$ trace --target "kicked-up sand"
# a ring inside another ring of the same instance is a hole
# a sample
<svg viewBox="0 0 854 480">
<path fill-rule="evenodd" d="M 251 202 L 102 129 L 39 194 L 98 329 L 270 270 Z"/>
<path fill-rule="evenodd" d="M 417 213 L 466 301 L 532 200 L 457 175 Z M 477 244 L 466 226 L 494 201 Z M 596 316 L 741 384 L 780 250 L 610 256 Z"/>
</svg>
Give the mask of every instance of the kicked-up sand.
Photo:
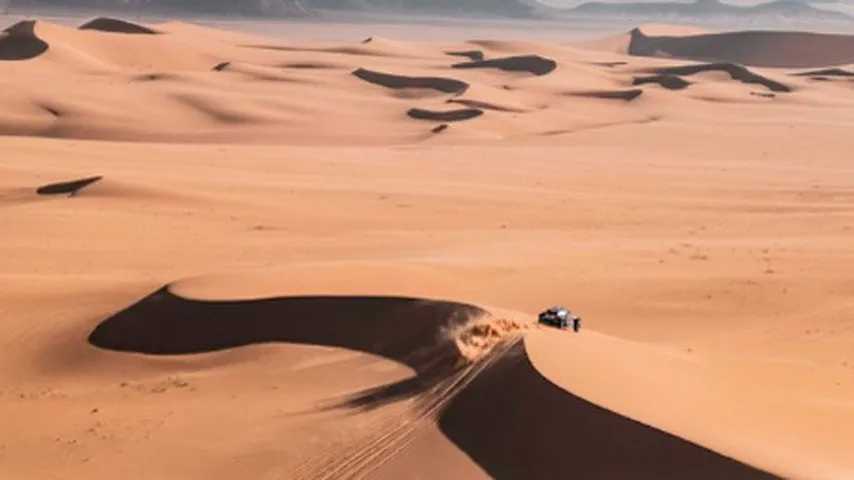
<svg viewBox="0 0 854 480">
<path fill-rule="evenodd" d="M 416 41 L 372 36 L 366 23 L 351 26 L 366 33 L 360 41 L 324 41 L 234 33 L 180 22 L 144 25 L 98 18 L 81 28 L 41 21 L 18 22 L 0 36 L 0 478 L 265 479 L 400 478 L 850 478 L 854 473 L 854 266 L 853 61 L 847 36 L 752 35 L 719 34 L 658 25 L 585 43 L 489 39 Z M 580 334 L 536 325 L 536 313 L 559 302 L 585 317 Z"/>
</svg>

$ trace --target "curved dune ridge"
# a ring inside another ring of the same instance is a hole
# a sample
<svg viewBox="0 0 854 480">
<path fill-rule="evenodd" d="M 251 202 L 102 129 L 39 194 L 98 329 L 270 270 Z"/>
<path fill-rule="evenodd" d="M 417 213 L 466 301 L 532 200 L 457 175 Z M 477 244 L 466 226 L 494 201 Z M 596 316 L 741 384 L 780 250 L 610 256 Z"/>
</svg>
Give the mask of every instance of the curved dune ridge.
<svg viewBox="0 0 854 480">
<path fill-rule="evenodd" d="M 49 49 L 49 44 L 38 37 L 35 32 L 36 21 L 22 21 L 4 30 L 0 36 L 0 61 L 15 61 L 32 59 L 41 55 Z"/>
<path fill-rule="evenodd" d="M 803 32 L 769 31 L 747 31 L 678 36 L 647 36 L 637 27 L 631 31 L 628 51 L 629 55 L 688 59 L 702 61 L 730 62 L 762 67 L 801 68 L 818 67 L 854 63 L 854 36 L 846 35 Z"/>
<path fill-rule="evenodd" d="M 657 68 L 652 71 L 660 75 L 671 76 L 688 76 L 706 72 L 714 72 L 718 71 L 727 73 L 733 79 L 749 84 L 758 84 L 763 86 L 774 92 L 790 92 L 791 88 L 781 83 L 763 76 L 755 73 L 742 66 L 729 63 L 713 63 L 709 64 L 704 64 L 677 66 Z"/>
<path fill-rule="evenodd" d="M 517 343 L 479 375 L 449 403 L 438 421 L 442 432 L 476 461 L 492 478 L 607 478 L 658 479 L 666 478 L 716 479 L 771 479 L 776 477 L 664 432 L 601 408 L 555 385 L 542 375 L 531 362 L 523 343 Z M 595 365 L 568 365 L 567 368 L 595 368 Z"/>
<path fill-rule="evenodd" d="M 630 89 L 626 90 L 610 90 L 594 91 L 572 92 L 568 93 L 568 95 L 573 96 L 593 98 L 604 99 L 613 99 L 631 101 L 641 96 L 643 93 L 643 89 Z"/>
<path fill-rule="evenodd" d="M 549 74 L 557 68 L 557 61 L 537 55 L 522 55 L 517 56 L 486 60 L 476 61 L 455 64 L 451 67 L 459 69 L 491 68 L 514 72 L 524 72 L 539 76 Z"/>
<path fill-rule="evenodd" d="M 220 301 L 189 300 L 175 294 L 166 286 L 100 323 L 89 336 L 90 343 L 103 349 L 159 355 L 176 355 L 209 352 L 262 343 L 282 342 L 334 346 L 370 353 L 391 359 L 411 367 L 416 373 L 415 377 L 371 391 L 369 396 L 354 398 L 351 403 L 365 405 L 370 401 L 381 401 L 417 394 L 486 354 L 505 337 L 520 331 L 524 326 L 510 322 L 482 322 L 488 312 L 476 306 L 452 302 L 400 297 L 336 296 L 283 297 L 258 300 Z"/>
<path fill-rule="evenodd" d="M 670 90 L 680 90 L 688 87 L 691 83 L 678 76 L 674 75 L 660 74 L 662 75 L 658 75 L 635 77 L 633 80 L 633 85 L 641 85 L 653 83 Z"/>
<path fill-rule="evenodd" d="M 514 107 L 501 105 L 496 103 L 479 100 L 458 98 L 448 99 L 446 103 L 451 103 L 463 105 L 471 108 L 485 110 L 490 110 L 502 112 L 519 113 L 524 113 L 526 110 Z"/>
<path fill-rule="evenodd" d="M 301 468 L 299 478 L 311 478 L 332 472 L 340 478 L 369 474 L 403 450 L 421 428 L 431 424 L 493 478 L 583 478 L 620 476 L 628 471 L 636 478 L 773 478 L 764 473 L 692 443 L 591 404 L 550 382 L 538 372 L 528 357 L 521 335 L 530 325 L 491 317 L 484 309 L 470 304 L 402 297 L 362 296 L 301 296 L 229 301 L 193 300 L 176 295 L 166 286 L 100 323 L 89 336 L 90 343 L 103 349 L 157 355 L 189 355 L 263 343 L 279 342 L 340 347 L 381 356 L 409 366 L 416 373 L 412 377 L 354 393 L 331 407 L 369 411 L 405 399 L 413 399 L 415 415 L 405 426 L 382 434 L 384 441 L 355 441 L 353 446 L 336 446 L 335 454 Z"/>
<path fill-rule="evenodd" d="M 352 72 L 353 75 L 365 81 L 389 88 L 396 89 L 412 88 L 423 89 L 433 89 L 444 93 L 457 94 L 464 93 L 469 87 L 469 83 L 454 79 L 438 77 L 416 77 L 390 74 L 368 70 L 363 68 L 360 68 Z"/>
<path fill-rule="evenodd" d="M 476 108 L 468 108 L 440 111 L 417 108 L 411 108 L 407 113 L 410 117 L 415 119 L 437 121 L 449 122 L 469 120 L 483 115 L 483 111 Z"/>
<path fill-rule="evenodd" d="M 118 19 L 105 17 L 98 17 L 77 27 L 81 30 L 92 30 L 111 33 L 134 34 L 158 34 L 158 32 L 145 26 Z"/>
<path fill-rule="evenodd" d="M 811 76 L 834 77 L 854 77 L 854 71 L 845 70 L 840 68 L 829 68 L 827 69 L 812 70 L 810 71 L 793 73 L 792 76 Z"/>
<path fill-rule="evenodd" d="M 466 51 L 447 51 L 446 54 L 452 56 L 466 57 L 472 61 L 481 61 L 485 59 L 485 56 L 483 52 L 479 50 L 468 50 Z"/>
<path fill-rule="evenodd" d="M 36 190 L 37 194 L 44 195 L 50 195 L 63 194 L 76 195 L 85 188 L 103 179 L 103 176 L 95 176 L 71 181 L 48 184 L 40 187 Z"/>
</svg>

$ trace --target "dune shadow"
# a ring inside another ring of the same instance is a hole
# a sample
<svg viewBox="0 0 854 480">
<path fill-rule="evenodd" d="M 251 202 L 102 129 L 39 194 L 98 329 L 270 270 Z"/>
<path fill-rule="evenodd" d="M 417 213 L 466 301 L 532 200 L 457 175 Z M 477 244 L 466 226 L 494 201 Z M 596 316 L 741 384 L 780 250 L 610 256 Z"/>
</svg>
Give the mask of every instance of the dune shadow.
<svg viewBox="0 0 854 480">
<path fill-rule="evenodd" d="M 467 120 L 479 117 L 485 113 L 481 110 L 476 108 L 468 108 L 440 111 L 417 108 L 413 108 L 407 111 L 408 116 L 414 119 L 447 122 L 454 122 Z"/>
<path fill-rule="evenodd" d="M 106 17 L 98 17 L 79 26 L 78 30 L 90 30 L 110 33 L 146 35 L 158 34 L 158 32 L 145 26 L 129 22 L 124 20 Z"/>
<path fill-rule="evenodd" d="M 528 358 L 522 341 L 517 340 L 489 353 L 486 360 L 466 364 L 448 332 L 487 312 L 476 306 L 453 302 L 402 297 L 372 296 L 303 296 L 227 301 L 191 300 L 172 293 L 167 285 L 101 322 L 88 337 L 91 344 L 104 349 L 155 355 L 182 355 L 215 351 L 253 344 L 284 342 L 341 347 L 386 357 L 411 367 L 417 374 L 397 382 L 358 392 L 329 407 L 373 408 L 418 395 L 416 407 L 419 418 L 437 418 L 440 431 L 493 478 L 537 478 L 730 479 L 775 477 L 712 451 L 594 405 L 552 384 L 537 371 Z"/>
<path fill-rule="evenodd" d="M 469 88 L 469 84 L 459 80 L 449 78 L 435 77 L 415 77 L 391 74 L 359 68 L 351 73 L 364 81 L 388 88 L 397 89 L 409 88 L 432 89 L 443 93 L 456 94 L 461 94 Z"/>
<path fill-rule="evenodd" d="M 774 92 L 790 92 L 791 88 L 779 82 L 755 73 L 740 65 L 729 63 L 709 63 L 705 64 L 688 65 L 658 68 L 654 70 L 654 73 L 665 76 L 687 76 L 705 72 L 722 72 L 726 73 L 733 79 L 748 84 L 758 84 L 763 86 Z"/>
<path fill-rule="evenodd" d="M 459 63 L 452 65 L 452 68 L 461 69 L 472 69 L 489 68 L 512 72 L 523 72 L 538 76 L 545 75 L 555 70 L 558 66 L 556 61 L 537 55 L 522 55 L 517 56 L 485 60 L 477 60 L 469 62 Z"/>
<path fill-rule="evenodd" d="M 439 420 L 441 431 L 494 478 L 581 479 L 768 479 L 776 477 L 692 443 L 592 404 L 552 384 L 535 369 L 521 341 L 478 376 L 449 402 Z M 566 368 L 586 368 L 570 365 Z"/>
<path fill-rule="evenodd" d="M 87 187 L 103 179 L 103 176 L 95 176 L 71 181 L 48 184 L 37 188 L 36 192 L 40 195 L 51 195 L 64 194 L 75 195 Z"/>
<path fill-rule="evenodd" d="M 475 306 L 451 302 L 400 297 L 340 296 L 287 297 L 234 301 L 207 301 L 186 299 L 172 293 L 166 286 L 100 323 L 87 338 L 92 345 L 110 350 L 158 355 L 179 355 L 209 352 L 256 344 L 282 342 L 341 347 L 386 357 L 411 367 L 416 373 L 415 377 L 358 393 L 340 403 L 341 406 L 372 408 L 424 391 L 460 367 L 460 354 L 447 332 L 486 312 Z"/>
<path fill-rule="evenodd" d="M 679 36 L 648 36 L 637 28 L 630 32 L 631 38 L 628 50 L 629 55 L 688 59 L 709 62 L 731 62 L 740 64 L 764 67 L 805 68 L 848 64 L 854 62 L 854 35 L 789 31 L 742 31 Z"/>
<path fill-rule="evenodd" d="M 16 61 L 33 59 L 45 53 L 49 48 L 49 44 L 38 37 L 35 32 L 36 21 L 22 21 L 4 30 L 0 36 L 0 61 Z"/>
</svg>

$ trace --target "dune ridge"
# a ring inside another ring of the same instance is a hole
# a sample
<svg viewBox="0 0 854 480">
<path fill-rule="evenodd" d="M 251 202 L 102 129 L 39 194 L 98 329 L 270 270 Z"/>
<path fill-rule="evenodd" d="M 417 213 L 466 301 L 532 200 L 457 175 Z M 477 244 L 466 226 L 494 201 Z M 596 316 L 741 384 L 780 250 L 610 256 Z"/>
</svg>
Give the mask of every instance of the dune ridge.
<svg viewBox="0 0 854 480">
<path fill-rule="evenodd" d="M 774 92 L 790 92 L 791 88 L 781 83 L 761 75 L 755 73 L 742 66 L 728 63 L 713 63 L 711 64 L 702 64 L 677 66 L 658 68 L 654 70 L 655 73 L 666 76 L 688 76 L 700 73 L 719 71 L 727 73 L 731 78 L 747 84 L 758 84 L 763 86 Z"/>
<path fill-rule="evenodd" d="M 27 60 L 38 57 L 49 49 L 49 44 L 37 36 L 35 31 L 36 21 L 31 20 L 29 21 L 23 21 L 5 29 L 0 36 L 0 61 L 14 61 Z"/>
<path fill-rule="evenodd" d="M 452 67 L 458 69 L 467 69 L 490 68 L 513 72 L 524 72 L 539 76 L 546 75 L 557 69 L 557 64 L 554 60 L 536 55 L 521 55 L 510 57 L 500 58 L 454 64 Z"/>
<path fill-rule="evenodd" d="M 631 101 L 641 96 L 643 93 L 643 89 L 629 89 L 627 90 L 603 90 L 593 91 L 571 92 L 567 95 L 573 96 L 604 99 L 615 99 L 627 101 Z"/>
<path fill-rule="evenodd" d="M 657 84 L 669 90 L 681 90 L 687 88 L 691 83 L 676 75 L 660 74 L 658 75 L 642 76 L 634 77 L 632 83 L 634 85 L 642 85 L 652 83 Z"/>
<path fill-rule="evenodd" d="M 448 122 L 462 121 L 472 119 L 483 115 L 484 111 L 476 108 L 471 108 L 448 110 L 441 111 L 418 108 L 412 108 L 406 112 L 412 118 L 422 120 L 426 120 Z"/>
<path fill-rule="evenodd" d="M 40 187 L 36 190 L 38 194 L 43 195 L 68 194 L 71 196 L 77 195 L 83 189 L 103 179 L 103 176 L 95 176 L 71 181 L 48 184 Z"/>
<path fill-rule="evenodd" d="M 647 36 L 638 27 L 630 32 L 628 54 L 638 56 L 669 57 L 711 62 L 727 62 L 762 67 L 804 68 L 836 65 L 854 63 L 854 36 L 846 35 L 803 32 L 769 31 L 747 31 L 678 36 Z"/>
<path fill-rule="evenodd" d="M 158 32 L 145 26 L 119 19 L 104 17 L 98 17 L 79 26 L 79 30 L 91 30 L 111 33 L 134 34 L 157 34 Z"/>
<path fill-rule="evenodd" d="M 389 88 L 398 89 L 409 88 L 432 89 L 445 93 L 456 94 L 460 94 L 464 92 L 470 87 L 466 82 L 448 78 L 434 77 L 411 77 L 407 76 L 390 74 L 360 68 L 352 72 L 353 75 L 365 81 Z"/>
<path fill-rule="evenodd" d="M 413 414 L 407 428 L 380 444 L 369 438 L 367 444 L 380 449 L 382 456 L 366 456 L 365 446 L 361 441 L 318 466 L 302 465 L 299 476 L 309 478 L 325 472 L 344 478 L 382 470 L 382 466 L 404 447 L 395 444 L 412 441 L 420 423 L 436 422 L 440 430 L 494 478 L 508 478 L 523 475 L 539 478 L 562 478 L 568 475 L 599 475 L 633 470 L 639 478 L 657 478 L 690 473 L 698 478 L 774 478 L 769 475 L 691 443 L 593 405 L 550 383 L 537 372 L 526 355 L 522 334 L 532 326 L 490 316 L 486 310 L 470 304 L 402 297 L 338 296 L 299 296 L 227 301 L 196 300 L 178 296 L 166 286 L 99 323 L 88 338 L 93 345 L 110 350 L 157 355 L 190 355 L 261 343 L 278 342 L 330 345 L 372 353 L 406 364 L 416 372 L 413 377 L 352 394 L 345 401 L 322 408 L 374 409 L 403 399 L 414 398 Z M 538 442 L 519 442 L 520 438 L 539 438 Z M 529 412 L 523 416 L 512 414 L 520 408 Z M 566 461 L 567 450 L 573 454 L 573 461 Z"/>
</svg>

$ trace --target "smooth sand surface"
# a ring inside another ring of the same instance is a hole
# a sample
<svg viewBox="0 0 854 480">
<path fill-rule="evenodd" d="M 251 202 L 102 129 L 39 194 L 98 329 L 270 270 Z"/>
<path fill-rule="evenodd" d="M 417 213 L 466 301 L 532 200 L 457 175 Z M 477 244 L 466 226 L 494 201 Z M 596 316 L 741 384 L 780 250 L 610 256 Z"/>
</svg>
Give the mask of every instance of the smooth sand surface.
<svg viewBox="0 0 854 480">
<path fill-rule="evenodd" d="M 352 25 L 369 41 L 333 42 L 263 38 L 180 23 L 146 25 L 155 35 L 119 22 L 97 22 L 112 32 L 38 22 L 19 25 L 0 37 L 0 213 L 4 225 L 0 254 L 0 478 L 265 478 L 848 478 L 854 475 L 854 303 L 853 299 L 854 171 L 851 158 L 854 93 L 849 77 L 799 69 L 711 68 L 684 60 L 628 56 L 629 34 L 581 44 L 492 39 L 407 41 L 372 36 L 368 24 Z M 562 302 L 585 317 L 580 334 L 535 325 L 537 311 Z M 406 114 L 414 109 L 430 112 L 479 111 L 477 118 L 434 121 Z M 680 91 L 634 80 L 664 71 L 688 83 Z M 480 52 L 487 65 L 453 68 L 468 59 L 447 52 Z"/>
</svg>

